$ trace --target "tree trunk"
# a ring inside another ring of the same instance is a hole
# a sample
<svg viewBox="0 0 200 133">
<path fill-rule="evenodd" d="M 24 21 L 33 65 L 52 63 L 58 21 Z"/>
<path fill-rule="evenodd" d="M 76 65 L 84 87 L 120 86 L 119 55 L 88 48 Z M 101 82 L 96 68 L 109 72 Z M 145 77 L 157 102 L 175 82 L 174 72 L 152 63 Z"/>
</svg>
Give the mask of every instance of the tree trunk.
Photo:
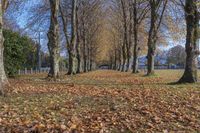
<svg viewBox="0 0 200 133">
<path fill-rule="evenodd" d="M 76 25 L 77 29 L 76 27 L 77 37 L 77 44 L 76 48 L 77 54 L 77 72 L 75 73 L 81 73 L 81 59 L 80 46 L 80 37 L 78 27 L 79 27 L 78 24 L 79 26 L 78 13 L 78 6 L 76 9 L 76 14 L 77 20 L 76 18 L 76 23 L 77 27 Z"/>
<path fill-rule="evenodd" d="M 148 43 L 148 48 L 147 61 L 148 59 L 147 64 L 147 75 L 151 75 L 154 74 L 154 62 L 156 46 L 157 40 L 157 36 L 164 14 L 168 0 L 149 0 L 149 2 L 151 9 L 151 23 L 149 32 Z M 161 6 L 162 8 L 162 9 L 160 8 Z"/>
<path fill-rule="evenodd" d="M 86 48 L 86 44 L 84 40 L 83 53 L 83 62 L 84 60 L 83 65 L 84 69 L 83 67 L 85 73 L 86 71 L 87 73 L 87 61 Z"/>
<path fill-rule="evenodd" d="M 4 51 L 4 44 L 3 29 L 3 15 L 8 3 L 6 2 L 9 2 L 4 0 L 3 3 L 1 0 L 0 7 L 0 95 L 4 95 L 3 86 L 7 84 L 9 84 L 7 77 L 5 73 L 4 66 L 4 53 L 3 55 Z"/>
<path fill-rule="evenodd" d="M 134 45 L 133 58 L 133 68 L 132 73 L 138 73 L 139 72 L 138 67 L 138 53 L 139 51 L 137 39 L 137 33 L 133 33 L 135 34 L 134 37 Z"/>
<path fill-rule="evenodd" d="M 128 30 L 127 25 L 127 16 L 125 6 L 125 1 L 121 0 L 122 11 L 123 17 L 123 44 L 122 48 L 123 56 L 123 61 L 122 65 L 123 64 L 121 72 L 122 70 L 122 72 L 126 71 L 127 68 L 126 63 L 128 64 L 129 61 L 128 60 L 129 57 L 126 55 L 130 54 L 128 52 L 129 48 L 128 50 L 128 43 L 127 36 L 128 38 L 127 32 L 127 28 Z"/>
<path fill-rule="evenodd" d="M 118 69 L 116 70 L 120 71 L 121 69 L 122 61 L 121 50 L 119 50 L 119 54 L 118 58 L 119 56 Z"/>
<path fill-rule="evenodd" d="M 127 56 L 126 68 L 125 72 L 128 72 L 130 63 L 130 59 L 129 55 L 127 55 L 128 57 Z"/>
<path fill-rule="evenodd" d="M 138 70 L 138 54 L 139 50 L 138 45 L 138 30 L 139 26 L 138 25 L 137 10 L 137 4 L 136 0 L 134 0 L 133 7 L 133 14 L 134 20 L 133 18 L 134 22 L 133 27 L 134 36 L 134 40 L 133 55 L 133 68 L 132 73 L 136 73 L 140 72 Z"/>
<path fill-rule="evenodd" d="M 3 54 L 4 46 L 3 45 L 4 41 L 3 32 L 3 18 L 2 14 L 3 14 L 2 8 L 2 4 L 0 2 L 0 95 L 3 95 L 3 85 L 4 81 L 6 78 L 4 77 L 6 77 L 4 69 L 4 65 L 3 58 L 4 57 Z"/>
<path fill-rule="evenodd" d="M 73 75 L 76 74 L 77 70 L 77 65 L 78 67 L 77 62 L 78 62 L 77 59 L 77 12 L 76 14 L 77 10 L 77 0 L 73 0 L 72 3 L 72 7 L 71 22 L 72 25 L 71 34 L 72 35 L 70 43 L 68 47 L 69 51 L 70 49 L 69 56 L 70 56 L 69 59 L 69 63 L 73 63 L 71 64 L 69 64 L 69 70 L 67 74 L 69 75 Z"/>
<path fill-rule="evenodd" d="M 90 44 L 88 42 L 87 47 L 87 70 L 90 71 L 90 50 L 89 46 Z"/>
<path fill-rule="evenodd" d="M 80 49 L 81 48 L 77 48 L 77 72 L 75 73 L 81 73 L 81 60 Z M 79 43 L 78 46 L 79 47 Z"/>
<path fill-rule="evenodd" d="M 56 79 L 59 75 L 59 60 L 60 56 L 59 45 L 59 24 L 58 20 L 59 12 L 59 7 L 60 1 L 58 0 L 49 0 L 51 9 L 51 18 L 49 30 L 48 34 L 48 38 L 49 40 L 48 45 L 50 56 L 51 60 L 50 58 L 51 63 L 50 67 L 50 71 L 48 75 L 50 77 L 55 79 L 56 81 Z"/>
<path fill-rule="evenodd" d="M 116 70 L 117 68 L 117 49 L 115 47 L 114 60 L 114 68 L 112 69 Z"/>
<path fill-rule="evenodd" d="M 122 61 L 121 72 L 124 72 L 125 68 L 126 61 L 126 57 L 125 46 L 123 42 L 122 51 Z"/>
<path fill-rule="evenodd" d="M 148 46 L 147 61 L 147 75 L 153 75 L 154 73 L 154 60 L 156 45 L 156 36 L 157 35 L 156 31 L 157 33 L 156 28 L 156 18 L 157 20 L 156 15 L 157 17 L 156 9 L 156 5 L 155 1 L 150 0 L 152 1 L 150 1 L 151 11 L 151 23 L 149 33 L 148 42 Z"/>
<path fill-rule="evenodd" d="M 90 71 L 94 70 L 93 69 L 93 61 L 91 57 L 90 59 Z"/>
<path fill-rule="evenodd" d="M 177 82 L 182 83 L 193 83 L 197 82 L 198 74 L 197 76 L 198 66 L 198 62 L 197 58 L 199 53 L 198 49 L 198 45 L 197 41 L 198 37 L 198 26 L 199 22 L 197 5 L 196 0 L 186 0 L 185 3 L 185 16 L 187 27 L 187 32 L 186 41 L 186 45 L 185 43 L 187 57 L 186 58 L 186 64 L 184 73 L 180 80 Z"/>
<path fill-rule="evenodd" d="M 147 75 L 153 75 L 154 73 L 154 59 L 155 55 L 154 52 L 155 54 L 155 49 L 151 47 L 153 46 L 150 44 L 149 45 L 148 49 L 147 62 Z"/>
<path fill-rule="evenodd" d="M 73 65 L 73 61 L 72 57 L 71 53 L 72 54 L 70 50 L 68 50 L 68 73 L 67 74 L 69 75 L 73 73 L 73 69 L 71 68 L 74 68 L 70 65 Z"/>
</svg>

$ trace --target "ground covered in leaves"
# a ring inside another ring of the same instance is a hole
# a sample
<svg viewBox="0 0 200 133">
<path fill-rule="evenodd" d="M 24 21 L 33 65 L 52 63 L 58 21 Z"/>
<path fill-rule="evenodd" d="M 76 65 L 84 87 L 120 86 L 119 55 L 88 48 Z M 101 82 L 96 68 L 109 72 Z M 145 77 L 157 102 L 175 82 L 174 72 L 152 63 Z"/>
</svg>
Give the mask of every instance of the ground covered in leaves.
<svg viewBox="0 0 200 133">
<path fill-rule="evenodd" d="M 73 76 L 63 76 L 58 82 L 49 81 L 45 80 L 45 74 L 37 75 L 27 75 L 19 77 L 15 79 L 10 79 L 11 86 L 6 97 L 0 97 L 0 133 L 8 132 L 21 133 L 25 132 L 36 133 L 60 133 L 77 132 L 96 133 L 143 132 L 200 132 L 200 84 L 190 84 L 174 85 L 170 83 L 178 80 L 182 74 L 182 71 L 174 70 L 164 71 L 157 71 L 157 75 L 152 77 L 147 77 L 142 74 L 135 75 L 130 73 L 124 73 L 113 71 L 100 70 L 92 72 Z"/>
</svg>

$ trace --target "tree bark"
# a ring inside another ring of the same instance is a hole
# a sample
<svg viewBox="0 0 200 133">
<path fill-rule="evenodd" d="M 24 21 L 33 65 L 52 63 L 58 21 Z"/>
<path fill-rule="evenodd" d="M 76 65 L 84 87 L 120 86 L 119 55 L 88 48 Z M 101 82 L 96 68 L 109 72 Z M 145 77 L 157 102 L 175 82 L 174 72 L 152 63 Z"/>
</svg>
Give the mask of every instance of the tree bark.
<svg viewBox="0 0 200 133">
<path fill-rule="evenodd" d="M 48 47 L 50 55 L 50 60 L 51 64 L 50 67 L 50 71 L 48 75 L 48 77 L 54 78 L 55 81 L 58 76 L 59 78 L 59 61 L 60 57 L 59 42 L 59 24 L 58 19 L 59 11 L 59 7 L 60 1 L 58 0 L 49 0 L 51 9 L 51 19 L 50 24 L 49 31 L 47 35 L 48 35 L 49 42 L 48 43 Z"/>
<path fill-rule="evenodd" d="M 138 42 L 137 39 L 138 41 L 138 36 L 136 35 L 138 35 L 136 30 L 134 28 L 134 43 L 133 56 L 133 69 L 132 73 L 138 73 L 139 72 L 138 69 L 138 54 L 139 50 L 138 46 Z"/>
<path fill-rule="evenodd" d="M 123 63 L 122 69 L 121 71 L 123 72 L 127 70 L 127 68 L 126 64 L 130 63 L 129 62 L 129 60 L 127 56 L 129 54 L 128 49 L 129 51 L 128 46 L 128 41 L 127 36 L 128 38 L 127 32 L 127 28 L 128 30 L 127 25 L 127 16 L 125 6 L 125 1 L 121 0 L 122 11 L 123 19 L 123 44 L 122 48 L 123 56 L 123 61 L 122 65 Z"/>
<path fill-rule="evenodd" d="M 148 47 L 147 62 L 147 75 L 151 75 L 154 74 L 154 59 L 156 47 L 155 44 L 156 46 L 155 42 L 156 44 L 156 14 L 157 16 L 156 11 L 156 5 L 155 5 L 156 3 L 151 0 L 150 4 L 151 8 L 151 23 L 149 32 L 148 43 Z"/>
<path fill-rule="evenodd" d="M 69 58 L 69 63 L 70 61 L 71 59 L 72 64 L 69 64 L 69 70 L 67 74 L 69 75 L 73 75 L 76 74 L 77 70 L 77 65 L 78 67 L 77 62 L 78 62 L 77 59 L 77 12 L 76 14 L 77 10 L 77 0 L 72 0 L 72 7 L 71 22 L 72 25 L 71 34 L 72 37 L 71 38 L 70 46 L 68 46 L 68 48 L 70 51 L 70 52 L 69 56 L 72 56 L 70 57 Z"/>
<path fill-rule="evenodd" d="M 118 55 L 119 59 L 118 66 L 117 70 L 120 71 L 121 69 L 122 62 L 121 49 L 119 49 L 119 54 Z"/>
<path fill-rule="evenodd" d="M 85 32 L 85 28 L 83 31 L 83 71 L 86 72 L 87 72 L 87 49 L 86 45 L 87 41 L 86 43 Z"/>
<path fill-rule="evenodd" d="M 78 40 L 77 49 L 77 72 L 75 73 L 81 73 L 81 61 L 80 48 L 80 44 Z"/>
<path fill-rule="evenodd" d="M 124 72 L 125 68 L 126 60 L 126 58 L 125 45 L 123 43 L 122 50 L 122 61 L 121 72 Z"/>
<path fill-rule="evenodd" d="M 76 18 L 77 16 L 76 21 L 76 23 L 77 27 L 76 25 L 77 29 L 76 27 L 77 39 L 77 44 L 76 48 L 77 54 L 77 72 L 75 73 L 81 73 L 81 59 L 80 46 L 80 34 L 78 33 L 80 33 L 78 29 L 79 25 L 78 27 L 79 23 L 78 14 L 78 7 L 76 7 Z"/>
<path fill-rule="evenodd" d="M 116 70 L 117 68 L 117 49 L 115 47 L 114 56 L 114 65 L 113 69 Z"/>
<path fill-rule="evenodd" d="M 151 21 L 149 33 L 148 42 L 148 46 L 147 63 L 147 75 L 153 75 L 154 73 L 154 59 L 156 47 L 157 39 L 158 30 L 159 30 L 162 20 L 162 19 L 164 15 L 164 11 L 165 11 L 168 0 L 163 1 L 157 0 L 149 0 L 149 2 L 151 10 Z M 162 6 L 163 6 L 161 10 L 162 11 L 158 10 L 161 6 Z M 160 14 L 158 13 L 160 12 Z"/>
<path fill-rule="evenodd" d="M 133 27 L 134 36 L 134 40 L 133 55 L 133 68 L 132 73 L 138 73 L 138 51 L 139 53 L 138 44 L 138 26 L 139 28 L 138 24 L 137 11 L 137 4 L 136 0 L 134 0 L 133 7 L 133 14 L 134 20 L 133 18 L 134 22 Z"/>
<path fill-rule="evenodd" d="M 4 51 L 4 44 L 3 29 L 3 17 L 4 11 L 5 11 L 8 4 L 8 1 L 7 0 L 3 0 L 2 2 L 1 0 L 0 7 L 0 95 L 4 95 L 4 91 L 3 89 L 4 85 L 9 84 L 4 68 L 4 53 L 3 55 Z"/>
<path fill-rule="evenodd" d="M 89 45 L 91 44 L 87 43 L 87 70 L 90 71 L 90 46 Z M 88 42 L 89 42 L 89 41 L 88 40 Z"/>
<path fill-rule="evenodd" d="M 153 75 L 154 73 L 154 65 L 155 51 L 155 47 L 154 46 L 155 44 L 150 43 L 148 44 L 148 48 L 147 63 L 147 75 Z"/>
<path fill-rule="evenodd" d="M 197 82 L 198 78 L 197 72 L 198 70 L 198 62 L 197 58 L 199 54 L 198 47 L 197 38 L 198 40 L 198 29 L 199 21 L 198 10 L 196 0 L 186 0 L 185 3 L 185 16 L 187 27 L 187 32 L 185 48 L 186 48 L 186 56 L 187 54 L 186 60 L 186 64 L 184 73 L 180 80 L 177 82 L 182 83 L 193 83 Z"/>
</svg>

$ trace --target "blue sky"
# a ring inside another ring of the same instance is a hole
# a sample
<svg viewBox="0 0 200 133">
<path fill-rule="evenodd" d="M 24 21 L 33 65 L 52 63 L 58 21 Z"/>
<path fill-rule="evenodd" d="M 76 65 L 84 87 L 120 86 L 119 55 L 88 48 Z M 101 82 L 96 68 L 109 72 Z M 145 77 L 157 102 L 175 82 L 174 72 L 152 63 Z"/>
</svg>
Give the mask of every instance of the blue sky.
<svg viewBox="0 0 200 133">
<path fill-rule="evenodd" d="M 29 36 L 35 40 L 35 41 L 39 42 L 39 35 L 38 33 L 34 33 L 29 31 L 30 29 L 31 28 L 27 28 L 28 21 L 29 22 L 30 22 L 29 18 L 31 17 L 30 14 L 31 10 L 30 10 L 33 6 L 38 4 L 41 1 L 39 0 L 29 0 L 23 4 L 17 12 L 11 13 L 11 16 L 20 28 L 21 29 L 22 29 L 26 32 L 28 32 Z M 41 33 L 41 44 L 42 50 L 47 52 L 48 51 L 47 48 L 47 42 L 48 42 L 46 33 Z M 45 29 L 48 30 L 48 27 Z M 12 10 L 11 8 L 10 10 Z"/>
</svg>

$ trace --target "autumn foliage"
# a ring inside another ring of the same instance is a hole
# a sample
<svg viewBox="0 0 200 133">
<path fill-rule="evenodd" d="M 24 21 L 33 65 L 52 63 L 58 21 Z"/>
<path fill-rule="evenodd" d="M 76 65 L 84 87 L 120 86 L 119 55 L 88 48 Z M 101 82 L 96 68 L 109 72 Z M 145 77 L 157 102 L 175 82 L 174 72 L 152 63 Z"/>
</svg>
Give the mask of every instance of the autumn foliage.
<svg viewBox="0 0 200 133">
<path fill-rule="evenodd" d="M 194 85 L 187 84 L 179 85 L 171 85 L 170 82 L 179 79 L 182 73 L 181 71 L 157 71 L 158 75 L 154 77 L 145 77 L 143 74 L 133 75 L 129 73 L 122 73 L 114 71 L 104 71 L 101 70 L 75 76 L 63 76 L 63 78 L 56 82 L 51 82 L 44 80 L 45 74 L 30 75 L 22 76 L 18 79 L 11 79 L 10 82 L 13 87 L 8 89 L 8 96 L 4 98 L 0 97 L 0 132 L 55 132 L 59 133 L 64 132 L 66 133 L 71 132 L 133 132 L 176 132 L 180 131 L 189 132 L 198 132 L 200 128 L 200 123 L 199 119 L 200 115 L 200 95 L 199 86 L 198 84 Z"/>
</svg>

